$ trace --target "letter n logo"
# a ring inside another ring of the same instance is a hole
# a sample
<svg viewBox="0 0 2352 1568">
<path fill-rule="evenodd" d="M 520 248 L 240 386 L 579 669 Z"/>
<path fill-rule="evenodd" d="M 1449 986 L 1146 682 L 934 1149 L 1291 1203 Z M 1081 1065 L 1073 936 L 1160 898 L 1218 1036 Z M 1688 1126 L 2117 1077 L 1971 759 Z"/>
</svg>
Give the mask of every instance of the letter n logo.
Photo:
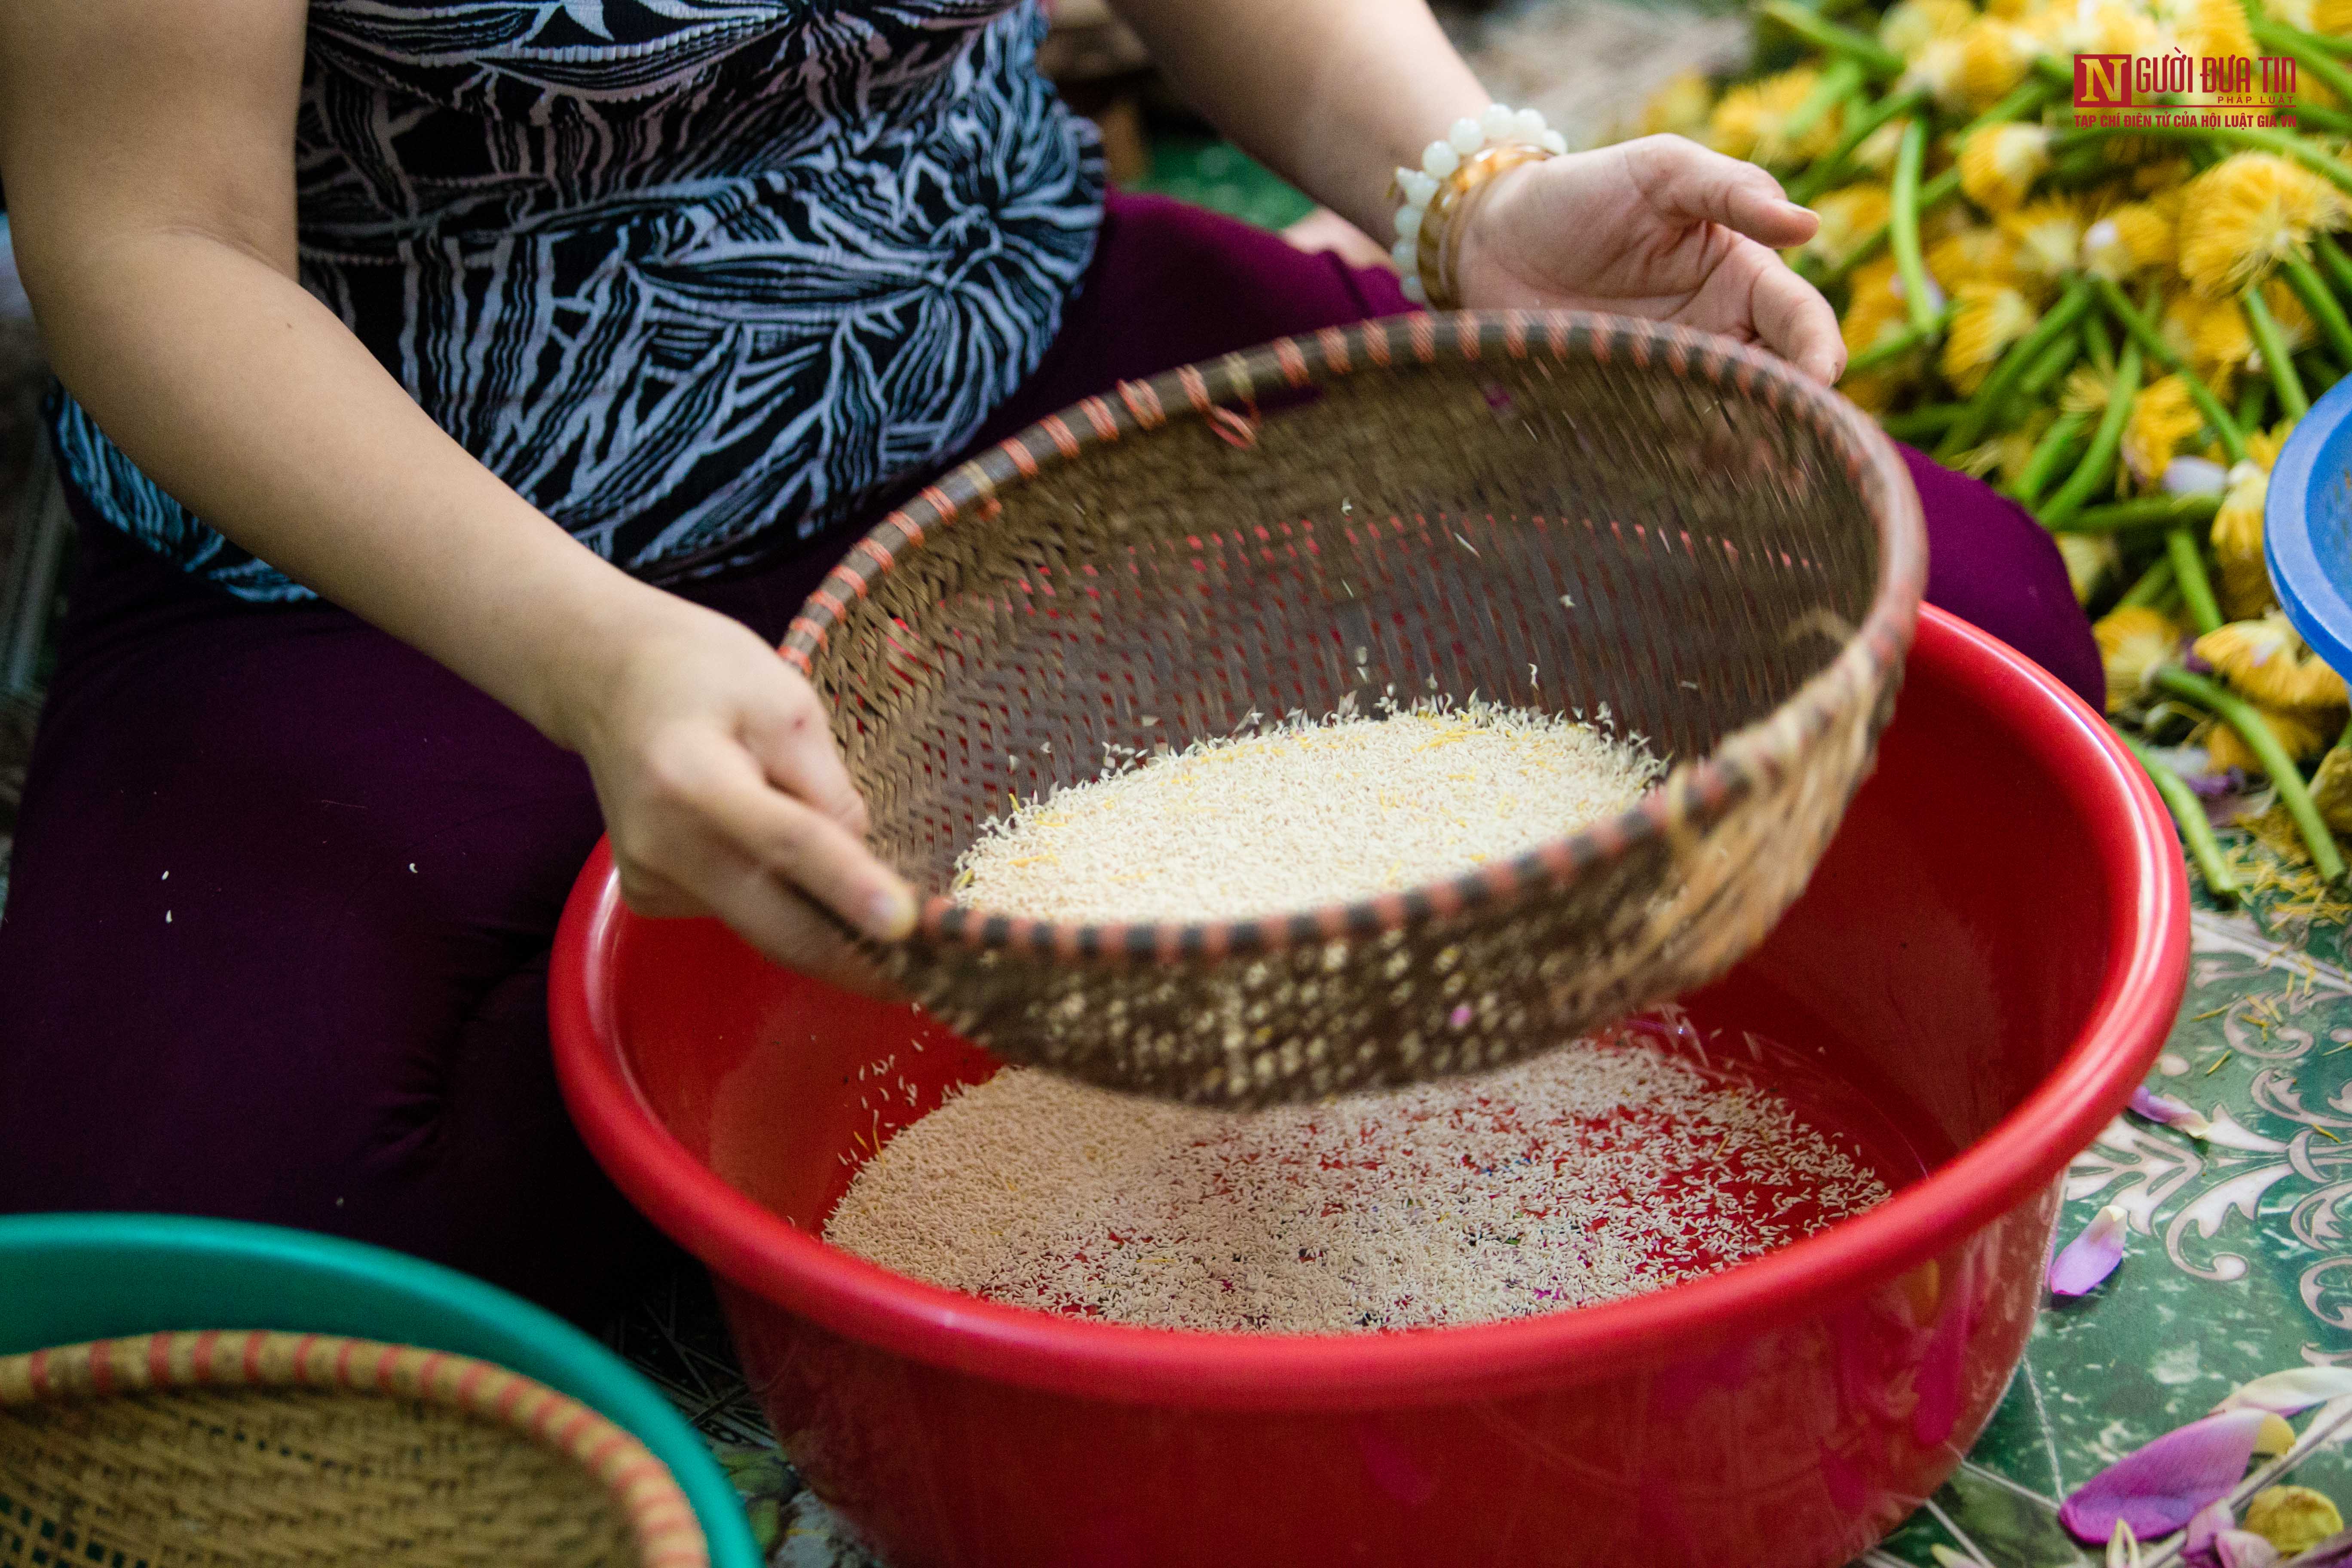
<svg viewBox="0 0 2352 1568">
<path fill-rule="evenodd" d="M 2131 65 L 2133 57 L 2127 54 L 2077 54 L 2074 58 L 2074 102 L 2076 107 L 2093 109 L 2124 108 L 2132 106 Z"/>
</svg>

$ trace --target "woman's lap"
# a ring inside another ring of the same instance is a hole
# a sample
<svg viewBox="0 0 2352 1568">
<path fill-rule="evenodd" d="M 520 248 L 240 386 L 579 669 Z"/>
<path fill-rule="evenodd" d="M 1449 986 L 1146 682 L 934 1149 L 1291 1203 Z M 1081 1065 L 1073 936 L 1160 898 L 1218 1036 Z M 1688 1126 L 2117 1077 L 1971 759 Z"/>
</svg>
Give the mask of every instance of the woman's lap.
<svg viewBox="0 0 2352 1568">
<path fill-rule="evenodd" d="M 561 1110 L 549 1062 L 542 1001 L 547 949 L 566 890 L 601 829 L 583 765 L 432 662 L 331 606 L 251 608 L 187 581 L 110 531 L 91 525 L 22 810 L 0 955 L 0 1209 L 133 1209 L 225 1215 L 359 1237 L 448 1262 L 587 1317 L 656 1246 L 590 1163 Z M 1111 384 L 1282 335 L 1402 309 L 1393 281 L 1171 203 L 1121 198 L 1108 215 L 1096 268 L 1046 361 L 974 446 Z M 1939 599 L 2095 690 L 2097 661 L 2051 542 L 2012 506 L 1920 460 Z M 836 547 L 689 592 L 775 639 Z"/>
</svg>

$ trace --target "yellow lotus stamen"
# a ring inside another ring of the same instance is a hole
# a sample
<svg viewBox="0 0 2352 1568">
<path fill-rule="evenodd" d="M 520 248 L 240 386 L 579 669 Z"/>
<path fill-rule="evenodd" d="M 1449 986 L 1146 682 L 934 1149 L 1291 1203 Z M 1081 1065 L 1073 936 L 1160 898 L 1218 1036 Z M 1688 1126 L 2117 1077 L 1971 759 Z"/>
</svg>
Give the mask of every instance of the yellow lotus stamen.
<svg viewBox="0 0 2352 1568">
<path fill-rule="evenodd" d="M 2271 586 L 2263 556 L 2264 528 L 2263 516 L 2267 494 L 2268 470 L 2250 459 L 2231 467 L 2229 486 L 2212 523 L 2211 537 L 2218 571 L 2215 587 L 2224 613 L 2240 618 L 2258 615 L 2271 602 Z"/>
<path fill-rule="evenodd" d="M 2040 49 L 2038 40 L 2026 29 L 1995 17 L 1984 17 L 1972 24 L 1957 38 L 1959 52 L 1958 84 L 1966 102 L 1972 108 L 1984 108 L 2002 98 L 2022 82 Z"/>
<path fill-rule="evenodd" d="M 2318 753 L 2329 744 L 2341 726 L 2298 711 L 2271 709 L 2252 703 L 2258 717 L 2290 758 L 2300 762 Z M 2231 726 L 2215 721 L 2199 737 L 2217 770 L 2238 769 L 2250 773 L 2265 773 L 2262 762 Z"/>
<path fill-rule="evenodd" d="M 1804 160 L 1827 153 L 1839 137 L 1842 116 L 1838 110 L 1821 116 L 1792 142 L 1784 142 L 1780 128 L 1791 112 L 1806 100 L 1818 82 L 1818 73 L 1808 68 L 1800 68 L 1727 91 L 1709 117 L 1706 140 L 1718 151 L 1733 157 L 1756 161 Z"/>
<path fill-rule="evenodd" d="M 1963 37 L 1958 36 L 1935 37 L 1908 57 L 1908 65 L 1899 85 L 1904 89 L 1925 89 L 1946 111 L 1960 111 L 1969 107 L 1963 85 Z"/>
<path fill-rule="evenodd" d="M 1928 247 L 1924 257 L 1930 274 L 1949 290 L 1969 283 L 1990 283 L 2015 286 L 2024 281 L 2024 274 L 2019 269 L 2017 243 L 1998 228 L 1970 226 L 1943 237 Z"/>
<path fill-rule="evenodd" d="M 1803 251 L 1833 268 L 1841 265 L 1857 246 L 1885 225 L 1890 208 L 1888 187 L 1874 183 L 1861 183 L 1827 193 L 1811 205 L 1821 223 L 1815 236 L 1801 247 Z"/>
<path fill-rule="evenodd" d="M 2106 682 L 2106 709 L 2110 714 L 2119 713 L 2146 695 L 2153 670 L 2177 658 L 2184 629 L 2161 612 L 2143 605 L 2115 609 L 2094 625 L 2094 635 L 2101 654 Z"/>
<path fill-rule="evenodd" d="M 2302 710 L 2340 709 L 2348 702 L 2345 680 L 2312 653 L 2282 613 L 2272 613 L 2259 618 L 2232 622 L 2198 638 L 2194 650 L 2237 690 L 2265 709 Z"/>
<path fill-rule="evenodd" d="M 2060 405 L 2062 412 L 2081 415 L 2096 415 L 2104 412 L 2112 394 L 2112 376 L 2099 372 L 2094 365 L 2080 365 L 2071 372 L 2061 386 Z"/>
<path fill-rule="evenodd" d="M 2000 228 L 2017 244 L 2019 267 L 2029 276 L 2054 282 L 2074 270 L 2086 225 L 2078 205 L 2065 198 L 2049 198 L 2000 217 Z"/>
<path fill-rule="evenodd" d="M 1714 107 L 1714 90 L 1708 79 L 1696 70 L 1685 70 L 1670 79 L 1646 100 L 1635 121 L 1639 135 L 1667 133 L 1703 138 Z"/>
<path fill-rule="evenodd" d="M 1965 395 L 1974 392 L 2009 345 L 2031 331 L 2040 317 L 2032 303 L 2015 289 L 1999 284 L 1968 283 L 1953 290 L 1959 304 L 1946 342 L 1940 365 L 1945 378 Z"/>
<path fill-rule="evenodd" d="M 1976 9 L 1965 0 L 1902 0 L 1888 8 L 1879 24 L 1878 38 L 1885 47 L 1908 59 L 1936 38 L 1958 37 L 1976 20 Z"/>
<path fill-rule="evenodd" d="M 2228 158 L 2191 182 L 2186 196 L 2180 238 L 2179 263 L 2181 272 L 2204 298 L 2214 299 L 2235 292 L 2285 257 L 2305 252 L 2315 234 L 2341 226 L 2346 213 L 2343 196 L 2328 181 L 2280 155 L 2243 152 Z"/>
<path fill-rule="evenodd" d="M 2084 267 L 2095 275 L 2118 281 L 2126 280 L 2147 269 L 2173 267 L 2176 259 L 2176 226 L 2147 202 L 2132 202 L 2111 207 L 2084 231 L 2081 253 Z"/>
<path fill-rule="evenodd" d="M 1863 140 L 1854 149 L 1852 158 L 1856 166 L 1884 178 L 1890 177 L 1899 146 L 1905 122 L 1898 118 L 1880 126 Z"/>
<path fill-rule="evenodd" d="M 2311 7 L 2311 30 L 2321 34 L 2341 36 L 2352 32 L 2352 0 L 2313 0 Z"/>
<path fill-rule="evenodd" d="M 2078 604 L 2086 604 L 2098 586 L 2119 564 L 2119 551 L 2113 533 L 2062 532 L 2054 536 L 2066 569 L 2071 586 Z"/>
<path fill-rule="evenodd" d="M 2127 467 L 2142 489 L 2155 489 L 2181 444 L 2203 427 L 2204 416 L 2192 400 L 2184 376 L 2171 374 L 2155 382 L 2137 395 L 2124 429 L 2121 450 Z"/>
<path fill-rule="evenodd" d="M 2194 58 L 2211 58 L 2251 61 L 2259 54 L 2240 0 L 2194 0 L 2179 29 L 2180 46 Z"/>
<path fill-rule="evenodd" d="M 1962 146 L 1958 160 L 1962 192 L 1988 213 L 2006 213 L 2021 205 L 2032 185 L 2050 165 L 2051 132 L 2043 126 L 2007 123 L 1989 126 L 1969 135 Z"/>
</svg>

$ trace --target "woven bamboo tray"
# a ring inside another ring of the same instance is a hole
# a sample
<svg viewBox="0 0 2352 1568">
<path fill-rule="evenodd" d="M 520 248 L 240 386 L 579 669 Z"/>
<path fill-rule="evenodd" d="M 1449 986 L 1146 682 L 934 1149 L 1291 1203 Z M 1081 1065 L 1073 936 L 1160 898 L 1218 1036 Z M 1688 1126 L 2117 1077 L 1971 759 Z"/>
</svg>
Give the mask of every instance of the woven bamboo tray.
<svg viewBox="0 0 2352 1568">
<path fill-rule="evenodd" d="M 1769 354 L 1675 327 L 1600 315 L 1407 316 L 1282 342 L 1095 397 L 966 463 L 872 531 L 814 593 L 782 647 L 824 697 L 881 852 L 929 894 L 912 939 L 869 952 L 927 1010 L 1000 1056 L 1149 1095 L 1234 1106 L 1298 1099 L 1502 1065 L 1717 976 L 1757 943 L 1804 886 L 1870 763 L 1914 628 L 1927 560 L 1917 500 L 1897 453 L 1864 416 Z M 1611 713 L 1674 762 L 1664 783 L 1623 816 L 1456 879 L 1363 901 L 1238 921 L 1144 925 L 1057 924 L 958 907 L 946 897 L 957 857 L 1008 801 L 1095 775 L 1108 743 L 1146 749 L 1233 732 L 1250 713 L 1323 715 L 1393 692 Z"/>
<path fill-rule="evenodd" d="M 696 1568 L 709 1561 L 702 1531 L 669 1471 L 632 1436 L 578 1402 L 489 1363 L 441 1352 L 324 1335 L 189 1332 L 103 1341 L 0 1359 L 0 1565 L 94 1564 L 114 1568 L 315 1568 L 386 1564 L 417 1568 Z"/>
</svg>

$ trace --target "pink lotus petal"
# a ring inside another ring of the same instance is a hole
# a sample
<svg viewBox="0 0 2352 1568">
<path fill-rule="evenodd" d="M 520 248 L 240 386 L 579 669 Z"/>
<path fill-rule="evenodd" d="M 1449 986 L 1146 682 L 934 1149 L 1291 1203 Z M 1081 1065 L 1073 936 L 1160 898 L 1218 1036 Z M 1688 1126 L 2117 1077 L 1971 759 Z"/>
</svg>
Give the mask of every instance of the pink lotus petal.
<svg viewBox="0 0 2352 1568">
<path fill-rule="evenodd" d="M 2209 1118 L 2186 1102 L 2141 1086 L 2134 1090 L 2129 1104 L 2131 1111 L 2151 1121 L 2174 1127 L 2191 1137 L 2202 1139 L 2210 1131 L 2212 1125 Z"/>
<path fill-rule="evenodd" d="M 2209 1550 L 2217 1535 L 2235 1528 L 2236 1517 L 2226 1496 L 2198 1512 L 2188 1523 L 2184 1542 L 2184 1556 L 2210 1555 Z"/>
<path fill-rule="evenodd" d="M 2212 1556 L 2219 1568 L 2277 1568 L 2283 1560 L 2277 1549 L 2266 1539 L 2252 1532 L 2231 1529 L 2219 1532 L 2212 1543 Z"/>
<path fill-rule="evenodd" d="M 2113 1273 L 2124 1256 L 2127 1217 L 2120 1207 L 2110 1205 L 2100 1210 L 2081 1235 L 2055 1255 L 2047 1274 L 2051 1290 L 2059 1296 L 2078 1297 L 2090 1291 Z"/>
<path fill-rule="evenodd" d="M 2352 1367 L 2305 1366 L 2264 1375 L 2242 1385 L 2215 1408 L 2219 1411 L 2250 1408 L 2268 1411 L 2286 1417 L 2325 1402 L 2352 1394 Z"/>
<path fill-rule="evenodd" d="M 2107 1542 L 2118 1519 L 2129 1523 L 2137 1538 L 2148 1541 L 2181 1529 L 2210 1505 L 2228 1495 L 2243 1475 L 2268 1412 L 2243 1409 L 2205 1417 L 2158 1437 L 2103 1471 L 2067 1497 L 2059 1511 L 2062 1524 L 2078 1540 L 2089 1545 Z"/>
</svg>

